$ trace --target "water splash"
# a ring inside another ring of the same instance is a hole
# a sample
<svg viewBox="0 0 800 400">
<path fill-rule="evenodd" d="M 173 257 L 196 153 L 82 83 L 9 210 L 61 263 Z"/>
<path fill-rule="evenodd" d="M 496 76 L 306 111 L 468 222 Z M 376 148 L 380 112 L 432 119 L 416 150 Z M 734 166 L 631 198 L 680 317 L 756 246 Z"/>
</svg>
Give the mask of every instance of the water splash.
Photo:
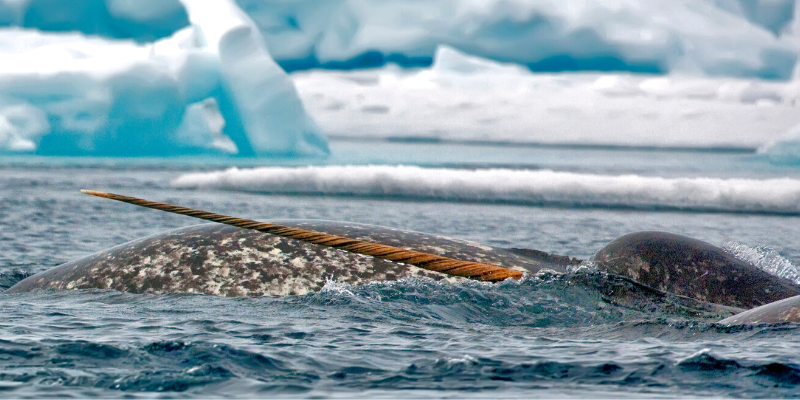
<svg viewBox="0 0 800 400">
<path fill-rule="evenodd" d="M 342 282 L 337 282 L 334 277 L 326 277 L 326 282 L 320 291 L 320 293 L 332 293 L 346 295 L 353 297 L 357 296 L 350 290 L 354 287 L 348 283 Z"/>
<path fill-rule="evenodd" d="M 722 248 L 735 257 L 753 264 L 759 268 L 773 275 L 788 279 L 797 284 L 800 284 L 800 273 L 795 265 L 781 255 L 775 250 L 768 246 L 761 246 L 751 247 L 747 245 L 736 242 L 728 242 Z"/>
<path fill-rule="evenodd" d="M 568 273 L 595 273 L 599 271 L 597 264 L 593 261 L 589 260 L 586 260 L 576 265 L 567 265 L 566 269 Z"/>
</svg>

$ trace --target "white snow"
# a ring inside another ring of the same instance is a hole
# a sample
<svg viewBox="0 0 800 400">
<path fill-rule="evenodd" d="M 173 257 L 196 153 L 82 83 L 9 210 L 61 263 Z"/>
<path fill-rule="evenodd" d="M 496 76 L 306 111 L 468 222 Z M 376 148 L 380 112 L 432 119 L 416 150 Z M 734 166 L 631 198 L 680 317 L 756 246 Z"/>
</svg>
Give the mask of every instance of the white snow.
<svg viewBox="0 0 800 400">
<path fill-rule="evenodd" d="M 551 0 L 410 0 L 399 2 L 380 0 L 333 0 L 322 2 L 310 0 L 236 0 L 261 28 L 274 57 L 287 65 L 312 66 L 319 64 L 342 63 L 359 66 L 358 56 L 374 52 L 385 58 L 430 59 L 438 45 L 446 45 L 484 58 L 528 66 L 537 71 L 598 70 L 684 72 L 723 76 L 789 78 L 799 50 L 786 39 L 794 33 L 789 28 L 796 20 L 796 0 L 597 0 L 575 1 Z"/>
<path fill-rule="evenodd" d="M 757 147 L 784 134 L 790 128 L 800 123 L 800 80 L 784 82 L 672 74 L 666 76 L 584 73 L 534 74 L 514 64 L 503 64 L 462 54 L 452 48 L 439 47 L 434 64 L 430 69 L 404 70 L 390 65 L 379 69 L 351 71 L 313 71 L 293 73 L 292 77 L 310 113 L 330 135 L 354 137 L 428 137 L 459 140 L 487 140 L 520 142 L 668 146 L 718 146 Z"/>
<path fill-rule="evenodd" d="M 268 167 L 249 169 L 233 168 L 218 172 L 186 174 L 172 182 L 173 187 L 185 189 L 205 189 L 212 188 L 246 192 L 370 196 L 425 199 L 449 201 L 502 202 L 531 205 L 556 205 L 606 207 L 658 208 L 709 211 L 800 213 L 800 180 L 787 178 L 769 179 L 669 178 L 632 175 L 606 175 L 536 170 L 487 169 L 471 170 L 423 168 L 414 166 L 311 166 L 298 168 Z"/>
<path fill-rule="evenodd" d="M 76 33 L 51 33 L 19 28 L 0 29 L 0 151 L 36 152 L 40 154 L 161 155 L 207 152 L 248 155 L 295 155 L 327 153 L 326 141 L 306 113 L 288 76 L 271 59 L 255 26 L 231 1 L 202 2 L 186 0 L 191 25 L 157 42 L 140 44 L 129 40 L 117 40 Z M 136 8 L 120 0 L 115 0 L 119 10 L 127 12 Z"/>
</svg>

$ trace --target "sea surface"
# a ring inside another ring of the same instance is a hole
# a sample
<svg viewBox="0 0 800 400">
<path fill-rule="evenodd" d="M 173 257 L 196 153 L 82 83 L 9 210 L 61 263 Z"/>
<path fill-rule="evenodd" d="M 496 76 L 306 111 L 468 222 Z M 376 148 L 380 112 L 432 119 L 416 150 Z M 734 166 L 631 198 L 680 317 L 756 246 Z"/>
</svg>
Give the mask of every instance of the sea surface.
<svg viewBox="0 0 800 400">
<path fill-rule="evenodd" d="M 558 278 L 528 277 L 520 282 L 450 284 L 412 280 L 351 286 L 330 281 L 320 293 L 279 298 L 224 298 L 191 294 L 142 295 L 96 290 L 0 295 L 0 397 L 259 398 L 527 398 L 800 397 L 800 327 L 794 324 L 729 327 L 716 324 L 714 316 L 693 317 L 645 307 L 621 306 L 593 287 L 570 284 Z M 791 188 L 800 181 L 800 167 L 776 164 L 749 149 L 670 149 L 443 142 L 333 140 L 328 159 L 92 158 L 0 156 L 0 290 L 28 275 L 130 240 L 197 223 L 192 219 L 82 195 L 80 188 L 103 190 L 248 218 L 266 219 L 303 218 L 351 221 L 439 234 L 500 247 L 524 247 L 587 259 L 612 239 L 633 231 L 660 230 L 689 235 L 723 247 L 767 269 L 791 278 L 800 264 L 800 199 Z M 514 186 L 526 178 L 556 184 L 545 188 Z"/>
</svg>

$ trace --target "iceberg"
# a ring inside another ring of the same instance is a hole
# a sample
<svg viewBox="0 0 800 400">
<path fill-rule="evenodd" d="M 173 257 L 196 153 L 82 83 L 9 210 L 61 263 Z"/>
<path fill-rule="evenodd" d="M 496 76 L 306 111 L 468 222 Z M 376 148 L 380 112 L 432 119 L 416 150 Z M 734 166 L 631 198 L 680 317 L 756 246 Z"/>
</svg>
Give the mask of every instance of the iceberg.
<svg viewBox="0 0 800 400">
<path fill-rule="evenodd" d="M 107 155 L 111 156 L 166 155 L 209 153 L 249 156 L 287 156 L 328 154 L 326 139 L 306 112 L 289 77 L 271 58 L 255 25 L 232 1 L 209 2 L 188 0 L 178 5 L 188 17 L 189 25 L 151 43 L 86 34 L 91 29 L 57 33 L 27 28 L 32 9 L 55 2 L 34 0 L 2 3 L 5 8 L 16 6 L 15 16 L 25 16 L 23 26 L 0 29 L 0 54 L 4 55 L 0 68 L 0 151 L 60 155 Z M 110 0 L 102 3 L 106 9 L 139 21 L 157 20 L 176 11 L 170 2 Z M 55 14 L 67 16 L 64 28 L 87 21 L 67 12 L 59 13 L 68 2 L 56 2 L 62 8 L 40 9 L 43 20 L 54 21 Z M 136 3 L 151 8 L 138 9 Z M 102 4 L 86 0 L 86 4 Z"/>
<path fill-rule="evenodd" d="M 322 2 L 307 0 L 266 1 L 262 0 L 237 0 L 238 4 L 251 16 L 261 29 L 275 59 L 288 70 L 322 67 L 332 69 L 378 67 L 390 61 L 405 66 L 429 66 L 437 47 L 443 45 L 490 60 L 520 64 L 536 72 L 591 71 L 618 71 L 659 74 L 677 72 L 716 76 L 755 77 L 771 79 L 788 79 L 797 60 L 797 0 L 710 0 L 688 1 L 660 0 L 594 0 L 575 2 L 555 0 L 418 0 L 399 2 L 376 0 L 334 0 Z"/>
<path fill-rule="evenodd" d="M 800 79 L 785 82 L 777 81 L 674 74 L 664 75 L 648 75 L 625 73 L 534 73 L 515 63 L 505 64 L 464 54 L 452 48 L 440 45 L 431 68 L 410 70 L 388 65 L 379 69 L 344 71 L 317 70 L 292 73 L 292 77 L 308 110 L 332 137 L 385 139 L 408 138 L 430 140 L 515 142 L 545 144 L 615 145 L 623 146 L 756 148 L 778 137 L 800 122 Z"/>
</svg>

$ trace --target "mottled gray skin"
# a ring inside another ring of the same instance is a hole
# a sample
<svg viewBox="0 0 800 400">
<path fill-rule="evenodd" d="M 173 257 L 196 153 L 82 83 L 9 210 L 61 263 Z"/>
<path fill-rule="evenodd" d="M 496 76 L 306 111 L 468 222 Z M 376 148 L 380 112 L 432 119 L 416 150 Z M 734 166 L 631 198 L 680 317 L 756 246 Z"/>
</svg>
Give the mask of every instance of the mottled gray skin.
<svg viewBox="0 0 800 400">
<path fill-rule="evenodd" d="M 778 301 L 743 312 L 719 321 L 719 324 L 730 325 L 753 324 L 771 324 L 793 322 L 800 322 L 800 295 Z"/>
<path fill-rule="evenodd" d="M 29 277 L 8 289 L 5 293 L 17 293 L 40 289 L 111 289 L 128 292 L 157 294 L 181 292 L 226 296 L 278 296 L 303 294 L 321 289 L 329 279 L 354 285 L 412 277 L 455 280 L 460 279 L 410 266 L 258 232 L 219 224 L 204 224 L 179 229 L 123 244 L 56 267 Z M 330 221 L 289 220 L 276 223 L 431 253 L 464 260 L 491 263 L 534 274 L 544 268 L 565 273 L 566 266 L 579 260 L 537 252 L 526 254 L 439 236 L 368 225 Z"/>
<path fill-rule="evenodd" d="M 788 280 L 768 273 L 747 262 L 738 259 L 718 247 L 696 239 L 664 232 L 639 232 L 623 236 L 611 242 L 592 257 L 599 269 L 610 273 L 629 277 L 639 282 L 659 290 L 708 302 L 747 309 L 763 305 L 794 296 L 800 295 L 800 287 Z"/>
</svg>

